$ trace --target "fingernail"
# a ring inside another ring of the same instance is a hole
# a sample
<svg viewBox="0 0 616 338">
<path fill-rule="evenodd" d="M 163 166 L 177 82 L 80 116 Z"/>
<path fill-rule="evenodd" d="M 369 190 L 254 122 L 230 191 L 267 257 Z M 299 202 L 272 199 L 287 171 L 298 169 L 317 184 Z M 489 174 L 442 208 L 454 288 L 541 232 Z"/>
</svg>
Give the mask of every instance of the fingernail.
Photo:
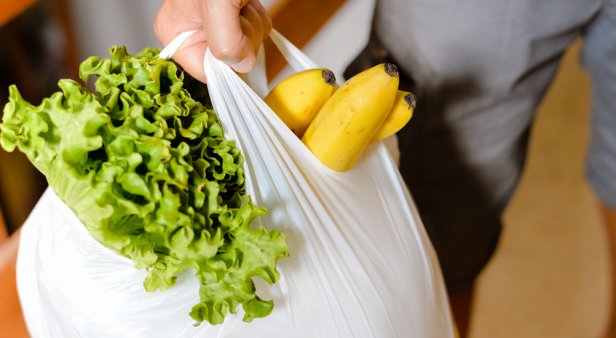
<svg viewBox="0 0 616 338">
<path fill-rule="evenodd" d="M 254 56 L 248 56 L 241 61 L 232 65 L 231 67 L 236 71 L 240 73 L 246 73 L 250 71 L 254 66 L 256 61 Z"/>
</svg>

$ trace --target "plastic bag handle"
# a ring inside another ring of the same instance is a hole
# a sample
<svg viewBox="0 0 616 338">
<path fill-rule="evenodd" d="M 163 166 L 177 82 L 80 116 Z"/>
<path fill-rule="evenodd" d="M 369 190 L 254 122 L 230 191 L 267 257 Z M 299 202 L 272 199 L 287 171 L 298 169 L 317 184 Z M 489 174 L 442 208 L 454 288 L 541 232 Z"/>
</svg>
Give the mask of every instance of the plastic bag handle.
<svg viewBox="0 0 616 338">
<path fill-rule="evenodd" d="M 168 44 L 159 52 L 159 57 L 165 59 L 170 59 L 180 48 L 183 44 L 191 35 L 197 31 L 197 29 L 189 31 L 183 32 L 178 35 Z"/>
<path fill-rule="evenodd" d="M 317 64 L 309 58 L 297 47 L 276 30 L 272 29 L 269 36 L 274 44 L 279 50 L 289 65 L 296 71 L 300 71 L 313 68 L 319 68 Z M 163 48 L 159 54 L 160 57 L 166 59 L 170 59 L 180 48 L 183 44 L 196 30 L 192 30 L 190 31 L 182 32 L 171 41 L 168 45 Z M 264 54 L 262 46 L 257 54 L 257 64 L 264 64 Z"/>
<path fill-rule="evenodd" d="M 279 50 L 285 59 L 289 64 L 296 72 L 308 69 L 319 68 L 317 64 L 305 55 L 299 48 L 294 45 L 277 31 L 273 29 L 269 35 L 272 41 Z"/>
</svg>

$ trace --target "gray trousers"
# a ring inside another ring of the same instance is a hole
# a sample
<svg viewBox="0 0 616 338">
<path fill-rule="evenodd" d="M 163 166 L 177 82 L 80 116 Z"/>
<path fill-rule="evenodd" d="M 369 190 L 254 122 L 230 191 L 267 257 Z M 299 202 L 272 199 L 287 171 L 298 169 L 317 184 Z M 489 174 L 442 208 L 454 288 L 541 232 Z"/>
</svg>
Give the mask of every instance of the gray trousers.
<svg viewBox="0 0 616 338">
<path fill-rule="evenodd" d="M 501 215 L 518 183 L 526 154 L 529 132 L 537 106 L 553 78 L 565 49 L 580 35 L 584 35 L 583 61 L 590 74 L 592 85 L 592 136 L 588 152 L 587 173 L 590 184 L 603 202 L 616 208 L 616 0 L 377 0 L 372 34 L 369 45 L 347 70 L 346 78 L 376 62 L 394 62 L 402 72 L 401 86 L 418 94 L 418 107 L 412 121 L 399 134 L 402 173 L 414 198 L 437 253 L 449 289 L 454 290 L 472 282 L 493 254 L 501 231 Z"/>
</svg>

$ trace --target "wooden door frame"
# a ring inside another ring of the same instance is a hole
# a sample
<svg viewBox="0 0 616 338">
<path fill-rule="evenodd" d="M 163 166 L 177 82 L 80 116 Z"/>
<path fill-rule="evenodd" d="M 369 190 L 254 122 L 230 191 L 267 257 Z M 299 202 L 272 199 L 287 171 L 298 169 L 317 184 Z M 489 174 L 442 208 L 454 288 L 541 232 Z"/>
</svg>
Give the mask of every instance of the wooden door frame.
<svg viewBox="0 0 616 338">
<path fill-rule="evenodd" d="M 36 2 L 38 0 L 4 0 L 0 2 L 0 26 L 4 25 L 12 19 L 17 16 L 23 12 Z"/>
</svg>

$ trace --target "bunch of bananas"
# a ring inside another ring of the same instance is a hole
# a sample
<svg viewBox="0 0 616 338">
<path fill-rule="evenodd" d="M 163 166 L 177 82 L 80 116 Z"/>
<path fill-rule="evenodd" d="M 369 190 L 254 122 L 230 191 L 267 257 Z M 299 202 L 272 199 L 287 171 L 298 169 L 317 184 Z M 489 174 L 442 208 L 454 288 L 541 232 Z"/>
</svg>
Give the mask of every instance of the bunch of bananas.
<svg viewBox="0 0 616 338">
<path fill-rule="evenodd" d="M 354 76 L 338 87 L 333 72 L 324 68 L 312 69 L 292 74 L 274 87 L 264 100 L 268 105 L 281 119 L 303 142 L 322 163 L 335 171 L 346 171 L 351 169 L 364 150 L 371 142 L 383 139 L 399 131 L 411 118 L 417 101 L 412 93 L 398 90 L 399 76 L 396 66 L 392 64 L 379 64 Z"/>
</svg>

